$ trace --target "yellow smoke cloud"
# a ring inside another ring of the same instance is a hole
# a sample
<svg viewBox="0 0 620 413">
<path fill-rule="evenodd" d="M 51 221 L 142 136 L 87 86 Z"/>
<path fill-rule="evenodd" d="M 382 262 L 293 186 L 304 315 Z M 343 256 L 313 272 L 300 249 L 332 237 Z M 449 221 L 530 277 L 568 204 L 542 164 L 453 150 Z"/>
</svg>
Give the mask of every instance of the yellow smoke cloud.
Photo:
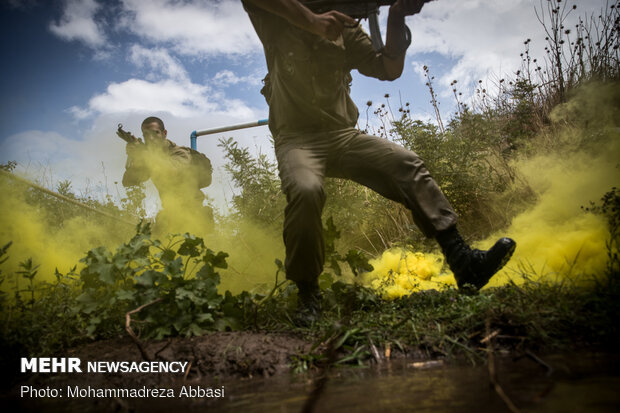
<svg viewBox="0 0 620 413">
<path fill-rule="evenodd" d="M 438 253 L 427 253 L 415 252 L 402 249 L 391 249 L 384 252 L 381 257 L 369 261 L 373 267 L 373 271 L 364 275 L 363 282 L 381 293 L 384 298 L 391 299 L 396 298 L 422 290 L 443 288 L 442 286 L 455 284 L 453 277 L 449 274 L 442 274 L 443 256 Z"/>
<path fill-rule="evenodd" d="M 518 169 L 538 196 L 538 202 L 531 208 L 513 219 L 512 223 L 505 233 L 517 240 L 517 249 L 513 258 L 505 270 L 492 279 L 490 286 L 503 285 L 511 279 L 518 283 L 523 281 L 523 273 L 535 280 L 560 281 L 569 280 L 579 283 L 591 281 L 591 275 L 599 275 L 604 271 L 607 261 L 606 243 L 610 236 L 604 217 L 583 211 L 581 207 L 589 205 L 591 201 L 598 202 L 605 193 L 620 182 L 620 170 L 617 163 L 620 158 L 620 135 L 616 132 L 610 132 L 608 136 L 592 154 L 585 151 L 570 154 L 541 156 L 519 163 Z M 488 247 L 494 242 L 491 238 L 482 243 L 482 247 Z"/>
<path fill-rule="evenodd" d="M 266 294 L 274 286 L 277 267 L 275 263 L 276 257 L 283 261 L 285 254 L 280 231 L 269 231 L 254 223 L 245 220 L 219 226 L 214 236 L 210 238 L 214 247 L 229 254 L 228 263 L 228 269 L 220 271 L 221 279 L 221 291 L 229 290 L 233 293 L 238 293 L 244 290 Z M 284 281 L 285 275 L 281 273 L 278 276 L 278 282 Z"/>
<path fill-rule="evenodd" d="M 215 251 L 227 251 L 229 268 L 220 271 L 222 283 L 220 288 L 238 292 L 245 290 L 266 290 L 273 285 L 276 269 L 275 258 L 284 259 L 284 249 L 280 232 L 270 233 L 250 222 L 230 222 L 214 227 L 211 209 L 203 205 L 204 195 L 199 189 L 196 170 L 181 159 L 173 159 L 163 151 L 151 148 L 142 152 L 143 160 L 149 167 L 149 174 L 158 191 L 162 206 L 154 220 L 153 237 L 164 241 L 175 234 L 191 233 L 204 239 L 206 246 Z M 135 227 L 93 213 L 64 220 L 59 228 L 52 225 L 46 215 L 56 213 L 61 215 L 74 206 L 57 201 L 58 210 L 52 211 L 26 202 L 28 191 L 37 191 L 0 174 L 0 239 L 0 248 L 12 240 L 12 245 L 8 251 L 9 260 L 0 267 L 2 274 L 10 276 L 0 288 L 11 288 L 15 274 L 20 270 L 19 263 L 32 257 L 34 264 L 40 265 L 36 281 L 53 281 L 56 267 L 60 272 L 65 273 L 75 266 L 80 270 L 79 260 L 92 248 L 104 246 L 112 250 L 135 235 Z M 25 281 L 20 281 L 20 286 L 24 286 Z M 285 277 L 281 273 L 280 282 Z"/>
<path fill-rule="evenodd" d="M 610 237 L 605 218 L 585 211 L 581 207 L 600 200 L 606 192 L 620 184 L 620 130 L 616 123 L 620 118 L 619 108 L 620 86 L 595 84 L 581 88 L 576 96 L 553 111 L 550 117 L 554 123 L 551 135 L 540 136 L 540 142 L 551 139 L 559 149 L 516 162 L 514 168 L 538 197 L 536 204 L 513 219 L 509 228 L 477 244 L 478 248 L 487 249 L 501 236 L 508 236 L 516 240 L 517 248 L 510 263 L 492 279 L 488 286 L 501 286 L 511 281 L 520 284 L 527 278 L 537 281 L 570 282 L 581 285 L 591 282 L 593 276 L 601 277 L 606 267 L 608 256 L 606 243 Z M 365 283 L 382 292 L 386 298 L 399 297 L 417 291 L 454 283 L 451 273 L 441 273 L 441 255 L 391 250 L 386 252 L 372 263 L 375 270 L 365 276 Z M 417 263 L 414 267 L 404 264 L 405 260 Z"/>
<path fill-rule="evenodd" d="M 49 225 L 46 216 L 52 212 L 43 208 L 36 207 L 26 202 L 27 187 L 10 179 L 3 175 L 0 179 L 0 190 L 3 195 L 0 199 L 0 243 L 3 247 L 9 240 L 13 242 L 6 255 L 10 258 L 1 267 L 3 275 L 13 274 L 20 270 L 19 263 L 32 258 L 35 265 L 40 265 L 36 280 L 53 281 L 55 268 L 64 274 L 76 265 L 89 249 L 102 245 L 113 247 L 132 234 L 134 230 L 132 226 L 101 216 L 89 219 L 79 216 L 64 221 L 62 227 L 56 228 Z M 6 289 L 11 281 L 4 281 L 2 288 Z M 19 282 L 23 286 L 23 281 Z"/>
<path fill-rule="evenodd" d="M 158 191 L 161 200 L 162 208 L 156 216 L 153 231 L 155 237 L 161 238 L 171 234 L 191 233 L 203 239 L 207 247 L 215 251 L 224 251 L 230 255 L 227 259 L 228 269 L 219 270 L 221 277 L 220 291 L 229 290 L 234 293 L 244 290 L 253 290 L 257 287 L 264 291 L 274 284 L 276 269 L 275 258 L 284 259 L 284 250 L 280 233 L 274 234 L 247 220 L 214 224 L 210 208 L 203 206 L 204 194 L 200 191 L 197 177 L 199 173 L 194 167 L 173 159 L 164 152 L 157 150 L 148 150 L 144 155 L 146 164 L 150 165 L 150 176 Z M 280 281 L 285 276 L 281 274 Z"/>
</svg>

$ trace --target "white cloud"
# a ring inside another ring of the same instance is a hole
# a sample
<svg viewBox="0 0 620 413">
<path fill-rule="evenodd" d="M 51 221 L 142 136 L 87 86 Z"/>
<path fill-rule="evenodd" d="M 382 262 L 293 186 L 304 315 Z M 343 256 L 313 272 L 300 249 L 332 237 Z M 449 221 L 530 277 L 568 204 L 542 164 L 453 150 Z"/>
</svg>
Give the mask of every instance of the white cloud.
<svg viewBox="0 0 620 413">
<path fill-rule="evenodd" d="M 524 39 L 537 30 L 538 22 L 534 19 L 533 9 L 529 0 L 516 0 L 508 2 L 484 2 L 476 0 L 465 1 L 446 0 L 427 4 L 420 15 L 409 18 L 413 40 L 409 54 L 436 52 L 448 57 L 457 59 L 457 64 L 442 77 L 441 82 L 446 87 L 454 78 L 465 85 L 484 77 L 491 72 L 509 68 L 517 68 L 520 62 L 519 55 Z"/>
<path fill-rule="evenodd" d="M 72 106 L 66 110 L 66 112 L 72 115 L 77 120 L 83 120 L 91 116 L 92 115 L 92 111 L 88 109 L 81 108 L 77 106 Z"/>
<path fill-rule="evenodd" d="M 207 118 L 215 114 L 234 117 L 240 119 L 254 119 L 254 110 L 248 107 L 243 101 L 226 97 L 224 93 L 213 90 L 210 86 L 193 83 L 182 63 L 165 49 L 159 48 L 149 49 L 139 45 L 133 45 L 129 52 L 129 61 L 136 65 L 148 69 L 147 79 L 134 78 L 121 82 L 111 83 L 104 92 L 97 94 L 90 99 L 85 107 L 73 106 L 67 110 L 75 119 L 82 120 L 94 115 L 133 113 L 147 114 L 158 113 L 166 113 L 173 117 L 182 118 L 202 117 Z M 218 86 L 242 83 L 259 84 L 258 75 L 237 76 L 232 71 L 226 70 L 215 75 L 213 83 Z"/>
<path fill-rule="evenodd" d="M 106 23 L 103 17 L 97 20 L 96 15 L 106 3 L 95 0 L 63 0 L 63 14 L 59 19 L 50 23 L 49 28 L 52 33 L 67 41 L 79 41 L 97 50 L 96 59 L 110 58 L 110 53 L 103 53 L 99 50 L 105 46 L 108 39 L 105 30 L 108 26 L 118 29 L 123 29 L 152 44 L 174 48 L 175 52 L 185 55 L 202 57 L 216 55 L 226 55 L 241 56 L 250 53 L 261 53 L 262 47 L 240 2 L 236 0 L 204 1 L 193 0 L 187 1 L 165 0 L 121 0 L 121 14 L 116 16 L 113 22 Z"/>
<path fill-rule="evenodd" d="M 76 141 L 57 133 L 37 130 L 29 130 L 7 137 L 0 145 L 0 152 L 4 160 L 15 160 L 18 164 L 18 172 L 52 189 L 61 180 L 68 179 L 72 181 L 74 190 L 79 194 L 90 193 L 114 193 L 114 181 L 118 181 L 122 175 L 125 160 L 122 140 L 112 138 L 113 132 L 108 134 L 88 132 L 83 140 Z"/>
<path fill-rule="evenodd" d="M 106 38 L 102 28 L 95 20 L 94 16 L 101 7 L 95 0 L 65 0 L 63 15 L 59 21 L 50 23 L 49 28 L 51 32 L 65 40 L 72 41 L 80 41 L 91 47 L 96 48 L 105 44 Z"/>
<path fill-rule="evenodd" d="M 171 56 L 167 50 L 160 48 L 152 49 L 148 49 L 136 44 L 131 47 L 129 53 L 129 61 L 140 68 L 145 67 L 151 71 L 150 75 L 155 78 L 162 76 L 182 81 L 188 81 L 188 75 L 185 69 L 179 60 Z"/>
<path fill-rule="evenodd" d="M 530 54 L 540 60 L 545 56 L 544 48 L 546 44 L 544 29 L 536 17 L 535 7 L 540 10 L 541 3 L 531 0 L 493 1 L 473 0 L 443 0 L 426 4 L 420 14 L 409 18 L 407 22 L 412 31 L 413 42 L 409 50 L 409 58 L 415 58 L 416 53 L 437 53 L 457 61 L 455 65 L 442 75 L 439 82 L 443 89 L 443 95 L 451 94 L 450 82 L 456 79 L 462 85 L 470 85 L 489 76 L 502 76 L 516 72 L 520 68 L 521 62 L 520 54 L 524 51 L 524 40 L 531 38 Z M 593 0 L 586 2 L 580 2 L 575 11 L 571 13 L 566 22 L 566 27 L 574 27 L 576 18 L 599 10 L 604 6 L 605 0 Z M 437 71 L 431 66 L 431 72 Z"/>
<path fill-rule="evenodd" d="M 229 70 L 222 70 L 217 73 L 213 76 L 212 81 L 214 85 L 222 86 L 226 86 L 242 84 L 244 83 L 253 86 L 257 86 L 261 84 L 262 75 L 256 74 L 252 74 L 245 76 L 240 76 L 233 72 Z"/>
<path fill-rule="evenodd" d="M 131 79 L 120 83 L 114 83 L 108 86 L 106 91 L 91 98 L 85 108 L 73 107 L 68 110 L 78 119 L 83 119 L 88 116 L 130 113 L 138 113 L 147 115 L 151 113 L 165 113 L 178 118 L 208 118 L 214 115 L 223 115 L 235 118 L 253 120 L 255 111 L 249 107 L 241 100 L 227 98 L 223 95 L 212 91 L 208 86 L 196 84 L 186 80 L 181 81 L 170 79 L 153 82 L 140 79 Z"/>
<path fill-rule="evenodd" d="M 71 140 L 55 132 L 33 131 L 32 130 L 13 135 L 1 141 L 0 146 L 0 152 L 6 160 L 15 160 L 21 163 L 37 162 L 47 157 L 52 158 L 64 157 L 61 148 L 71 146 Z"/>
<path fill-rule="evenodd" d="M 123 8 L 127 14 L 123 23 L 124 28 L 131 31 L 141 37 L 158 44 L 172 45 L 179 53 L 192 56 L 201 56 L 218 54 L 233 55 L 239 55 L 262 52 L 262 47 L 246 13 L 239 0 L 205 1 L 190 1 L 152 0 L 147 2 L 140 0 L 123 0 Z"/>
<path fill-rule="evenodd" d="M 417 75 L 420 82 L 425 83 L 426 81 L 424 66 L 426 66 L 424 64 L 417 61 L 413 61 L 412 60 L 411 65 L 413 68 L 415 74 Z"/>
<path fill-rule="evenodd" d="M 88 104 L 88 109 L 92 112 L 103 114 L 130 112 L 166 112 L 179 117 L 189 117 L 210 112 L 217 109 L 217 104 L 211 101 L 209 94 L 210 89 L 206 86 L 194 84 L 188 81 L 180 81 L 169 79 L 153 82 L 140 79 L 130 79 L 120 83 L 113 83 L 108 86 L 106 91 L 91 98 Z"/>
</svg>

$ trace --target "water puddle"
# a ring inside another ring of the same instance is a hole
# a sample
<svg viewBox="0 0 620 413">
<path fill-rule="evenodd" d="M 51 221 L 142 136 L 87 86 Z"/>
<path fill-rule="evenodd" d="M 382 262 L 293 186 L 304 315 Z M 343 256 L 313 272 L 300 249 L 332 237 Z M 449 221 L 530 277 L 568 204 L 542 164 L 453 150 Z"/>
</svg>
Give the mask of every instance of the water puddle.
<svg viewBox="0 0 620 413">
<path fill-rule="evenodd" d="M 620 354 L 583 353 L 537 356 L 530 353 L 519 357 L 496 357 L 496 378 L 507 399 L 502 399 L 498 390 L 490 384 L 488 364 L 481 362 L 477 365 L 449 362 L 414 363 L 410 361 L 394 360 L 370 368 L 332 368 L 320 392 L 310 399 L 316 402 L 312 411 L 322 413 L 339 412 L 379 413 L 415 411 L 432 413 L 453 412 L 491 413 L 516 411 L 537 413 L 558 412 L 584 412 L 607 413 L 620 412 Z M 305 404 L 315 388 L 317 375 L 291 373 L 265 378 L 240 379 L 203 377 L 197 381 L 178 383 L 178 387 L 188 385 L 218 388 L 225 387 L 225 396 L 220 398 L 198 397 L 179 397 L 164 399 L 75 398 L 5 399 L 21 411 L 118 411 L 149 412 L 160 411 L 253 413 L 274 412 L 279 413 L 302 412 Z M 516 409 L 510 410 L 507 403 L 512 403 Z M 142 383 L 136 382 L 134 387 L 140 387 Z"/>
<path fill-rule="evenodd" d="M 484 365 L 474 366 L 450 363 L 426 368 L 414 368 L 411 362 L 393 361 L 377 368 L 352 368 L 332 370 L 323 391 L 317 399 L 314 412 L 342 412 L 346 411 L 379 413 L 408 411 L 436 413 L 447 412 L 499 412 L 510 411 L 506 404 L 490 384 L 488 367 Z M 620 412 L 620 357 L 600 354 L 545 356 L 536 361 L 534 357 L 504 358 L 497 360 L 497 372 L 498 382 L 507 396 L 521 412 Z M 226 384 L 227 398 L 216 403 L 208 403 L 209 411 L 226 412 L 300 412 L 313 388 L 312 378 L 304 376 L 287 376 Z"/>
</svg>

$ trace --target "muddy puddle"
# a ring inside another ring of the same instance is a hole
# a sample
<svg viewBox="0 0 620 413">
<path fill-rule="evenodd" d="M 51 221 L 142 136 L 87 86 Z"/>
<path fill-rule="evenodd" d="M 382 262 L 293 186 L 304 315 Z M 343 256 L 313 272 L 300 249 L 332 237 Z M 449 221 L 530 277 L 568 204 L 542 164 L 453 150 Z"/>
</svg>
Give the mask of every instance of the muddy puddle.
<svg viewBox="0 0 620 413">
<path fill-rule="evenodd" d="M 368 412 L 376 413 L 413 411 L 418 412 L 511 412 L 507 404 L 490 384 L 488 366 L 482 365 L 443 363 L 417 363 L 398 361 L 375 368 L 357 369 L 353 368 L 332 370 L 321 394 L 316 400 L 314 412 Z M 502 390 L 517 410 L 527 412 L 620 412 L 620 366 L 618 357 L 599 354 L 583 355 L 558 355 L 535 359 L 526 355 L 522 357 L 505 357 L 497 360 L 497 377 Z M 230 398 L 208 411 L 229 412 L 301 412 L 313 388 L 311 380 L 304 381 L 299 376 L 293 379 L 278 377 L 237 387 L 230 386 Z"/>
<path fill-rule="evenodd" d="M 515 410 L 510 410 L 506 401 L 490 383 L 488 365 L 482 362 L 475 366 L 467 362 L 414 362 L 410 360 L 394 360 L 370 367 L 331 368 L 322 390 L 311 395 L 316 388 L 317 374 L 293 374 L 288 372 L 266 377 L 203 377 L 182 383 L 176 382 L 162 383 L 160 387 L 173 389 L 175 398 L 126 398 L 120 397 L 45 398 L 33 399 L 13 398 L 9 405 L 28 411 L 124 411 L 147 412 L 159 411 L 246 412 L 302 412 L 309 398 L 314 400 L 314 412 L 368 412 L 377 413 L 414 411 L 434 413 L 449 412 L 620 412 L 620 357 L 616 355 L 593 353 L 537 356 L 531 353 L 518 356 L 504 356 L 496 360 L 496 377 L 501 389 Z M 223 397 L 209 397 L 205 394 L 195 397 L 180 397 L 182 387 L 197 389 L 225 389 Z M 132 386 L 138 388 L 142 385 L 137 380 Z"/>
</svg>

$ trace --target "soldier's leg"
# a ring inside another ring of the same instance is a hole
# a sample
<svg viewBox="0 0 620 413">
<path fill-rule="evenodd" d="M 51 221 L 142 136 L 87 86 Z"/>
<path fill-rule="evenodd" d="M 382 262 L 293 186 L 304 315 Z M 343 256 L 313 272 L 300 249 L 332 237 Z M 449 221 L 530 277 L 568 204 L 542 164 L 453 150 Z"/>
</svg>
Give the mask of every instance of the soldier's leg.
<svg viewBox="0 0 620 413">
<path fill-rule="evenodd" d="M 311 148 L 307 146 L 293 145 L 280 145 L 275 148 L 283 191 L 287 199 L 287 205 L 285 209 L 283 237 L 286 251 L 285 267 L 287 272 L 287 278 L 297 283 L 315 283 L 323 269 L 324 255 L 321 215 L 325 201 L 324 185 L 324 179 L 326 160 L 326 153 L 319 148 Z"/>
<path fill-rule="evenodd" d="M 438 232 L 447 229 L 456 224 L 457 216 L 450 204 L 432 177 L 421 158 L 416 154 L 390 141 L 370 135 L 357 133 L 333 140 L 338 142 L 338 155 L 330 160 L 328 168 L 328 173 L 335 169 L 334 175 L 345 177 L 368 187 L 389 199 L 404 204 L 412 213 L 414 221 L 424 234 L 429 237 L 435 237 Z"/>
<path fill-rule="evenodd" d="M 295 282 L 298 288 L 298 308 L 293 318 L 296 324 L 306 326 L 310 325 L 318 319 L 320 312 L 320 291 L 318 285 L 318 277 L 322 271 L 325 258 L 321 216 L 325 201 L 325 195 L 323 185 L 327 152 L 321 150 L 321 144 L 311 148 L 307 145 L 276 145 L 276 153 L 283 191 L 287 199 L 287 205 L 285 209 L 284 228 L 283 235 L 286 252 L 285 266 L 287 278 Z"/>
<path fill-rule="evenodd" d="M 456 214 L 426 168 L 422 160 L 414 153 L 386 140 L 363 134 L 353 136 L 343 137 L 339 141 L 338 155 L 334 168 L 343 176 L 365 185 L 388 198 L 404 204 L 412 211 L 413 219 L 426 236 L 435 238 L 440 245 L 448 263 L 455 276 L 459 288 L 476 291 L 486 285 L 492 276 L 508 262 L 517 244 L 511 238 L 500 238 L 489 251 L 472 250 L 464 241 L 456 228 Z"/>
</svg>

